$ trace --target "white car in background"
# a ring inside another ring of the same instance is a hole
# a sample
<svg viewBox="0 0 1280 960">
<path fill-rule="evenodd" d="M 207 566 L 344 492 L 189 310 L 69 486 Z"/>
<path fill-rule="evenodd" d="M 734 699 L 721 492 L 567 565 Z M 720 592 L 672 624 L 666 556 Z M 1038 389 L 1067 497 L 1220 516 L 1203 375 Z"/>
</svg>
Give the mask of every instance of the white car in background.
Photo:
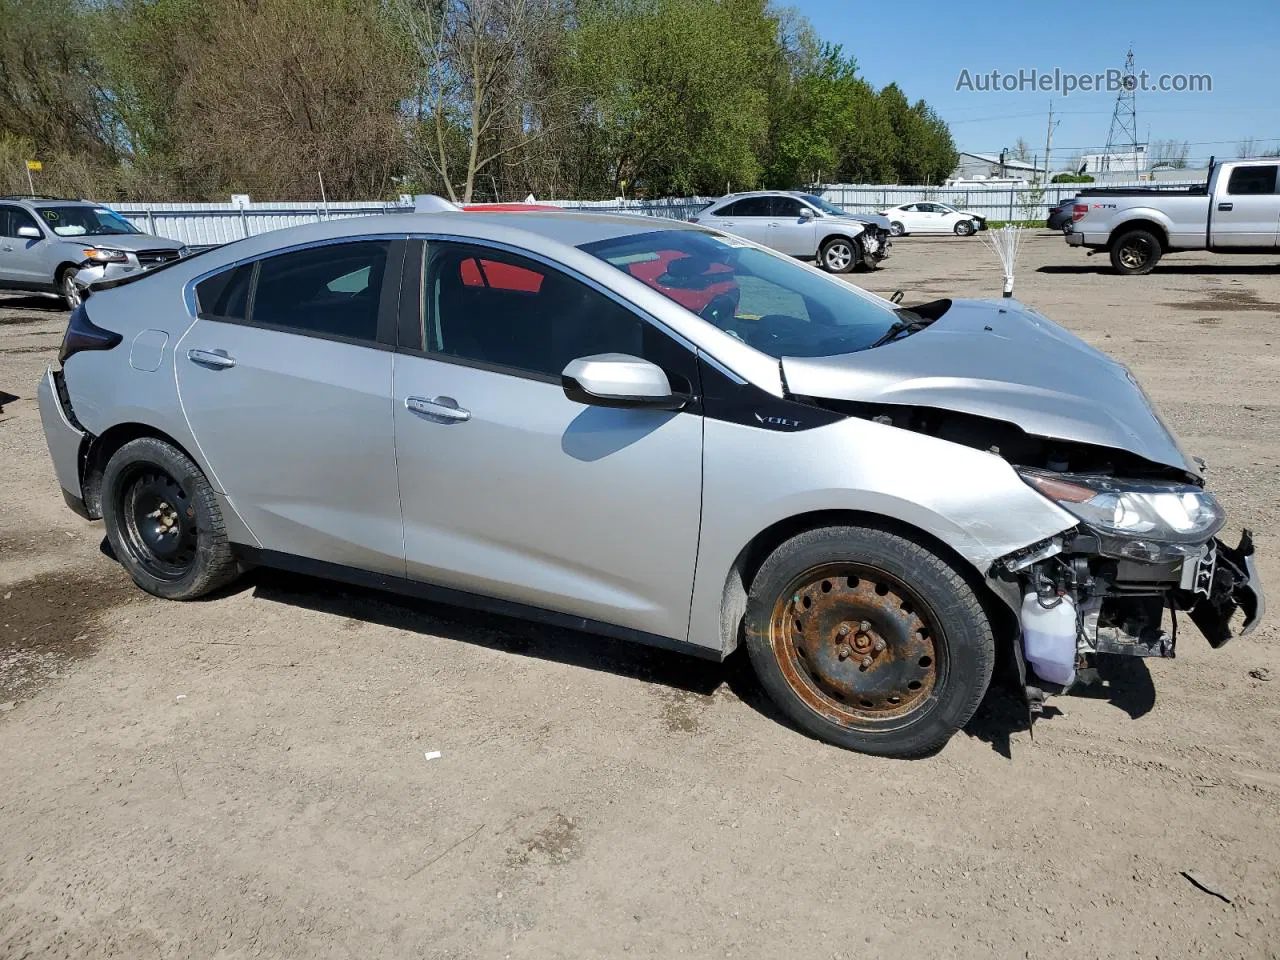
<svg viewBox="0 0 1280 960">
<path fill-rule="evenodd" d="M 890 220 L 890 231 L 893 236 L 901 236 L 916 233 L 951 233 L 961 236 L 968 236 L 980 230 L 986 229 L 986 218 L 970 211 L 960 211 L 946 204 L 924 201 L 899 205 L 879 212 Z"/>
</svg>

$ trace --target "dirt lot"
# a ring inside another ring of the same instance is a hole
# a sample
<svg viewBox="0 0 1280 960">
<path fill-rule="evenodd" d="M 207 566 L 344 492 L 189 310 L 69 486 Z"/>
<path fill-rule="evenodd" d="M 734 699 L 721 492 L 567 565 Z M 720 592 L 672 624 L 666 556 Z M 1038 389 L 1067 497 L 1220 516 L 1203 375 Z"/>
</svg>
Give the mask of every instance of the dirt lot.
<svg viewBox="0 0 1280 960">
<path fill-rule="evenodd" d="M 1140 662 L 1098 695 L 1063 698 L 1030 738 L 1013 699 L 994 692 L 969 728 L 936 757 L 910 763 L 871 759 L 818 744 L 784 725 L 764 701 L 741 655 L 720 667 L 606 640 L 263 573 L 208 603 L 170 604 L 140 594 L 100 549 L 104 533 L 64 508 L 48 461 L 34 399 L 35 379 L 56 350 L 65 315 L 40 300 L 0 298 L 0 392 L 0 487 L 0 957 L 726 957 L 1280 957 L 1280 635 L 1276 621 L 1214 653 L 1187 622 L 1177 661 Z M 1018 295 L 1133 367 L 1190 450 L 1206 457 L 1232 520 L 1256 529 L 1264 579 L 1280 585 L 1280 258 L 1174 257 L 1149 278 L 1119 279 L 1048 234 L 1025 246 Z M 989 295 L 1000 285 L 993 259 L 977 239 L 909 239 L 865 286 L 915 302 L 944 294 Z M 1183 870 L 1224 893 L 1229 903 L 1192 885 Z"/>
</svg>

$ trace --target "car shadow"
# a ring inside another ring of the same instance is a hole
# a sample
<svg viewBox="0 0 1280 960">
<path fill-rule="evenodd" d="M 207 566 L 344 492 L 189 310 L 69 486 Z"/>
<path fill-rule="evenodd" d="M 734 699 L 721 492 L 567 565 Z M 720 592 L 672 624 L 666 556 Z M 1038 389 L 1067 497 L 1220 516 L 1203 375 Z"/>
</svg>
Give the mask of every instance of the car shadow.
<svg viewBox="0 0 1280 960">
<path fill-rule="evenodd" d="M 1277 251 L 1277 264 L 1183 264 L 1162 262 L 1154 269 L 1157 274 L 1182 275 L 1273 275 L 1280 271 L 1280 250 Z M 1037 268 L 1037 273 L 1076 275 L 1114 272 L 1106 261 L 1102 260 L 1091 264 L 1046 264 Z"/>
<path fill-rule="evenodd" d="M 1064 697 L 1050 697 L 1036 723 L 1041 724 L 1063 714 L 1060 705 L 1066 705 L 1070 698 L 1104 700 L 1125 713 L 1133 721 L 1153 710 L 1156 699 L 1155 686 L 1147 665 L 1141 658 L 1113 655 L 1097 655 L 1097 669 L 1100 682 L 1074 688 Z M 993 682 L 977 712 L 964 729 L 965 734 L 991 745 L 993 750 L 1008 759 L 1012 759 L 1012 735 L 1030 730 L 1034 738 L 1034 730 L 1029 723 L 1028 711 L 1015 682 L 997 677 Z"/>
<path fill-rule="evenodd" d="M 62 300 L 54 296 L 22 295 L 0 296 L 0 308 L 11 309 L 36 310 L 52 313 L 68 313 L 67 309 Z"/>
<path fill-rule="evenodd" d="M 353 620 L 466 643 L 485 648 L 613 674 L 710 699 L 722 685 L 750 709 L 802 735 L 811 737 L 777 708 L 756 679 L 744 645 L 720 662 L 599 635 L 316 578 L 261 566 L 197 602 L 212 601 L 251 589 L 257 598 Z M 1029 730 L 1027 709 L 1015 684 L 999 670 L 976 713 L 963 730 L 966 735 L 990 744 L 994 751 L 1012 760 L 1012 735 Z M 1155 687 L 1145 662 L 1138 658 L 1101 656 L 1097 667 L 1103 683 L 1076 689 L 1071 696 L 1108 700 L 1135 720 L 1150 711 L 1155 703 Z M 1037 723 L 1050 721 L 1062 711 L 1050 701 Z M 105 557 L 117 559 L 105 536 L 98 547 Z M 942 747 L 917 759 L 926 759 L 942 751 Z"/>
<path fill-rule="evenodd" d="M 743 682 L 741 666 L 733 663 L 734 656 L 720 663 L 636 643 L 500 615 L 328 581 L 268 568 L 257 568 L 228 589 L 230 593 L 249 587 L 257 598 L 365 622 L 593 670 L 604 671 L 709 697 L 725 682 L 738 692 Z"/>
</svg>

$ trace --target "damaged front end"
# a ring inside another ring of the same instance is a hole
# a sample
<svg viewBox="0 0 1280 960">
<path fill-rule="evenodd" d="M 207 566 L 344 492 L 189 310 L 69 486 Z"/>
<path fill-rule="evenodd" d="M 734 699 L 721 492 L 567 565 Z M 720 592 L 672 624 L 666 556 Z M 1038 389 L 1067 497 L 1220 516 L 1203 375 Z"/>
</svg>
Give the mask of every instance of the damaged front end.
<svg viewBox="0 0 1280 960">
<path fill-rule="evenodd" d="M 1038 713 L 1046 692 L 1093 680 L 1097 654 L 1175 657 L 1178 613 L 1186 613 L 1213 647 L 1220 647 L 1232 637 L 1236 611 L 1244 615 L 1237 634 L 1251 633 L 1263 614 L 1264 602 L 1255 567 L 1252 536 L 1246 529 L 1236 547 L 1229 547 L 1216 537 L 1226 518 L 1215 498 L 1195 484 L 1160 481 L 1123 481 L 1103 475 L 1075 475 L 1023 468 L 1019 472 L 1028 484 L 1081 519 L 1080 526 L 996 561 L 990 576 L 1021 597 L 1019 665 L 1032 714 Z M 1027 665 L 1034 671 L 1039 685 L 1025 678 Z M 1170 614 L 1169 630 L 1164 627 L 1164 611 Z"/>
</svg>

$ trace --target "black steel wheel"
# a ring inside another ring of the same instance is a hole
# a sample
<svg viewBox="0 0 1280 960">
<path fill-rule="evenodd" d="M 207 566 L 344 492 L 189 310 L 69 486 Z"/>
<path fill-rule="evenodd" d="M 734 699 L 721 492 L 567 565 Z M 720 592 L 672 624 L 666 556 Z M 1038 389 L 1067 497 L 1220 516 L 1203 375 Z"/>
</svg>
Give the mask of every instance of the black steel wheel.
<svg viewBox="0 0 1280 960">
<path fill-rule="evenodd" d="M 830 743 L 869 753 L 911 758 L 937 749 L 973 715 L 990 681 L 994 658 L 994 639 L 982 605 L 964 577 L 933 552 L 901 536 L 876 529 L 840 527 L 808 531 L 783 544 L 767 559 L 751 584 L 746 620 L 746 637 L 752 663 L 766 690 L 783 711 L 804 730 Z"/>
<path fill-rule="evenodd" d="M 123 444 L 108 460 L 102 479 L 102 507 L 107 536 L 116 557 L 143 590 L 168 599 L 187 600 L 202 596 L 233 580 L 240 570 L 231 552 L 217 500 L 204 474 L 182 451 L 158 438 L 142 437 Z"/>
<path fill-rule="evenodd" d="M 195 519 L 195 509 L 186 493 L 168 473 L 152 465 L 138 463 L 122 476 L 118 496 L 122 499 L 119 506 L 125 541 L 132 559 L 154 578 L 169 581 L 181 580 L 191 569 L 197 556 L 198 531 Z"/>
</svg>

